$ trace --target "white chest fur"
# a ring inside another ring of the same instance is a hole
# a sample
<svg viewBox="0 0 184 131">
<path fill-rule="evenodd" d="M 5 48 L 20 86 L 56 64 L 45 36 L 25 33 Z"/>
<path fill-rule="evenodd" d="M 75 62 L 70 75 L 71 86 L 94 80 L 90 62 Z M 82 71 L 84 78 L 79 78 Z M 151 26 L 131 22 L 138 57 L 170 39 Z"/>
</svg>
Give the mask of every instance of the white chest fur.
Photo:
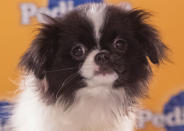
<svg viewBox="0 0 184 131">
<path fill-rule="evenodd" d="M 134 121 L 134 114 L 130 113 L 128 117 L 124 115 L 121 111 L 123 108 L 123 102 L 125 99 L 123 94 L 119 95 L 118 93 L 124 93 L 122 92 L 117 92 L 110 89 L 110 87 L 90 87 L 84 88 L 78 91 L 76 95 L 76 99 L 75 104 L 72 105 L 68 111 L 64 111 L 63 107 L 59 104 L 51 105 L 47 105 L 42 102 L 38 93 L 34 89 L 36 87 L 29 85 L 29 79 L 28 84 L 24 84 L 24 90 L 20 96 L 18 102 L 14 111 L 14 114 L 11 121 L 14 129 L 13 131 L 133 131 Z"/>
</svg>

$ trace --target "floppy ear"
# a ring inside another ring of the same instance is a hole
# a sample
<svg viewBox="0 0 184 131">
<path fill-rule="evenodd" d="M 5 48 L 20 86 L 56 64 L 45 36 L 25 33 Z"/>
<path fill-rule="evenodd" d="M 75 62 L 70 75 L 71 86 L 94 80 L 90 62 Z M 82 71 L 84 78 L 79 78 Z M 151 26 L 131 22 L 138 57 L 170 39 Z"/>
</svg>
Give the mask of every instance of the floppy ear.
<svg viewBox="0 0 184 131">
<path fill-rule="evenodd" d="M 54 26 L 56 25 L 52 23 L 50 24 L 43 24 L 38 34 L 34 40 L 33 41 L 30 47 L 21 58 L 20 62 L 19 63 L 19 67 L 24 69 L 27 72 L 33 72 L 37 78 L 42 79 L 43 79 L 45 70 L 49 67 L 52 59 L 51 57 L 53 56 L 55 47 L 57 42 L 57 27 Z M 53 21 L 52 18 L 48 18 Z"/>
<path fill-rule="evenodd" d="M 151 14 L 142 10 L 137 10 L 133 9 L 129 14 L 131 17 L 134 23 L 135 27 L 135 31 L 136 31 L 135 35 L 139 42 L 142 46 L 145 52 L 145 55 L 149 57 L 150 61 L 154 64 L 159 64 L 166 56 L 166 50 L 168 49 L 160 39 L 158 31 L 153 27 L 147 23 L 146 24 L 147 17 L 148 19 L 150 15 Z"/>
</svg>

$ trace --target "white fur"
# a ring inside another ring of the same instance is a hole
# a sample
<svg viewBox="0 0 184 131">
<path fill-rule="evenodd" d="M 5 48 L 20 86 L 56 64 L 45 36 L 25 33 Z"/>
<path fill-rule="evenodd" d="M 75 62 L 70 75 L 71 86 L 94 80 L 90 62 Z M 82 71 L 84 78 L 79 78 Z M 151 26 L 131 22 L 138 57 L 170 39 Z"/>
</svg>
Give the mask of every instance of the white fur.
<svg viewBox="0 0 184 131">
<path fill-rule="evenodd" d="M 112 86 L 113 83 L 118 77 L 116 73 L 109 74 L 104 76 L 100 75 L 96 76 L 94 72 L 100 68 L 95 64 L 94 59 L 95 55 L 100 51 L 94 49 L 88 56 L 82 67 L 80 71 L 81 75 L 86 78 L 87 87 L 82 88 L 76 92 L 75 103 L 65 112 L 63 105 L 58 102 L 53 105 L 48 105 L 42 101 L 41 95 L 39 93 L 38 89 L 40 85 L 41 81 L 37 80 L 34 75 L 29 75 L 25 77 L 22 81 L 21 86 L 22 92 L 18 98 L 17 103 L 13 112 L 13 116 L 9 123 L 12 125 L 12 131 L 133 131 L 134 124 L 135 120 L 134 109 L 129 109 L 130 111 L 127 116 L 124 108 L 126 104 L 126 94 L 123 88 L 117 89 L 113 89 Z M 97 42 L 100 37 L 100 28 L 103 26 L 105 10 L 105 3 L 102 9 L 101 7 L 95 4 L 88 10 L 87 15 L 93 23 L 95 28 L 95 33 L 97 40 Z"/>
<path fill-rule="evenodd" d="M 95 29 L 94 29 L 97 42 L 98 45 L 99 43 L 99 40 L 101 35 L 100 33 L 100 29 L 103 25 L 104 24 L 104 20 L 106 9 L 105 11 L 106 5 L 107 4 L 97 4 L 93 3 L 95 4 L 91 4 L 89 10 L 88 8 L 87 12 L 85 12 L 90 20 L 91 20 L 93 24 Z M 99 44 L 98 46 L 100 48 Z"/>
<path fill-rule="evenodd" d="M 121 2 L 118 6 L 122 9 L 126 11 L 128 11 L 132 9 L 132 5 L 128 2 Z"/>
<path fill-rule="evenodd" d="M 21 84 L 21 88 L 23 91 L 19 98 L 18 98 L 16 107 L 13 113 L 13 116 L 11 120 L 11 124 L 13 125 L 13 131 L 132 131 L 134 123 L 134 115 L 131 111 L 127 117 L 124 113 L 124 107 L 123 107 L 126 103 L 126 95 L 123 88 L 114 90 L 112 87 L 112 83 L 117 79 L 117 75 L 114 73 L 110 75 L 102 76 L 95 76 L 94 71 L 98 70 L 98 66 L 94 62 L 94 58 L 98 51 L 99 50 L 93 50 L 88 56 L 81 69 L 81 74 L 86 77 L 88 86 L 79 90 L 76 94 L 75 103 L 66 111 L 64 111 L 64 107 L 58 102 L 57 104 L 53 105 L 48 105 L 43 102 L 39 93 L 37 90 L 40 85 L 40 81 L 35 79 L 34 75 L 29 75 L 23 80 Z"/>
<path fill-rule="evenodd" d="M 88 56 L 85 61 L 80 71 L 82 76 L 86 78 L 87 80 L 87 82 L 88 86 L 92 86 L 93 87 L 106 84 L 104 85 L 112 86 L 113 82 L 118 78 L 118 76 L 115 72 L 111 74 L 107 74 L 106 76 L 101 75 L 97 75 L 96 77 L 95 72 L 99 70 L 99 66 L 96 64 L 95 63 L 94 59 L 96 55 L 99 51 L 100 50 L 93 50 Z"/>
<path fill-rule="evenodd" d="M 94 72 L 98 70 L 98 66 L 95 64 L 94 59 L 95 55 L 100 51 L 96 50 L 93 50 L 88 56 L 88 57 L 83 64 L 80 71 L 82 76 L 83 76 L 88 79 L 92 79 L 94 75 Z"/>
<path fill-rule="evenodd" d="M 103 26 L 105 21 L 104 22 L 105 17 L 104 19 L 106 12 L 106 6 L 108 6 L 104 3 L 99 4 L 93 3 L 92 5 L 91 3 L 89 9 L 85 10 L 85 14 L 86 13 L 88 18 L 92 21 L 93 24 L 95 29 L 94 29 L 97 42 L 98 47 L 100 50 L 99 40 L 101 36 L 101 34 L 100 30 Z M 132 9 L 132 7 L 130 3 L 128 2 L 121 2 L 118 6 L 123 10 L 128 11 Z"/>
<path fill-rule="evenodd" d="M 22 93 L 18 98 L 16 107 L 13 113 L 13 116 L 11 120 L 11 123 L 13 127 L 13 131 L 133 131 L 134 119 L 135 117 L 132 111 L 129 114 L 129 116 L 125 116 L 123 113 L 123 105 L 126 100 L 126 95 L 124 90 L 113 90 L 112 87 L 105 87 L 101 86 L 97 87 L 87 87 L 82 89 L 77 92 L 75 104 L 70 107 L 68 111 L 64 111 L 63 106 L 59 104 L 52 105 L 48 105 L 42 102 L 40 96 L 36 90 L 39 85 L 39 81 L 34 78 L 35 77 L 31 75 L 24 78 L 26 79 L 22 81 L 22 85 L 24 89 Z"/>
</svg>

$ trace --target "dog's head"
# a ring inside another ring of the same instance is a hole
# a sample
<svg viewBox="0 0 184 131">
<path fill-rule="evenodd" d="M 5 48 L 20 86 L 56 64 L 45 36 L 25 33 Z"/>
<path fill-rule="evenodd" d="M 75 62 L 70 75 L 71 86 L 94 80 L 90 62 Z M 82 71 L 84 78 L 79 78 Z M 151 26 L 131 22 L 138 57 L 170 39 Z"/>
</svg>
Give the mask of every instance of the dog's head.
<svg viewBox="0 0 184 131">
<path fill-rule="evenodd" d="M 44 83 L 40 88 L 44 97 L 51 102 L 55 102 L 59 99 L 64 102 L 71 102 L 74 100 L 76 91 L 82 88 L 97 87 L 103 86 L 112 87 L 114 91 L 123 87 L 127 95 L 133 99 L 142 96 L 144 93 L 146 88 L 146 84 L 151 73 L 150 63 L 157 64 L 157 65 L 162 61 L 165 56 L 165 50 L 168 48 L 163 44 L 159 38 L 157 30 L 147 23 L 146 20 L 150 14 L 142 10 L 132 9 L 128 9 L 118 6 L 99 4 L 88 4 L 80 7 L 68 13 L 64 16 L 60 18 L 47 18 L 48 23 L 43 25 L 31 46 L 23 56 L 20 62 L 20 66 L 24 68 L 28 72 L 33 72 L 36 78 Z"/>
</svg>

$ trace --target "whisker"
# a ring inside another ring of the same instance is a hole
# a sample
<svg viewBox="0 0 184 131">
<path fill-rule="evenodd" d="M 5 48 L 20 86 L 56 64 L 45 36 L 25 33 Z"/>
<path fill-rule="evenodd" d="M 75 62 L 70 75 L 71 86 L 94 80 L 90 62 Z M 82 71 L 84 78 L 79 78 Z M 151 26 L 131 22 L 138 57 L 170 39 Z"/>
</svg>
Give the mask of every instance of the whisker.
<svg viewBox="0 0 184 131">
<path fill-rule="evenodd" d="M 77 71 L 76 73 L 74 73 L 66 78 L 63 82 L 56 95 L 56 99 L 57 99 L 59 94 L 63 88 L 65 86 L 72 80 L 77 76 L 79 75 Z"/>
<path fill-rule="evenodd" d="M 53 70 L 43 71 L 46 73 L 53 72 L 57 72 L 66 70 L 70 70 L 77 69 L 77 67 L 73 67 L 69 68 L 62 68 L 57 70 Z"/>
</svg>

